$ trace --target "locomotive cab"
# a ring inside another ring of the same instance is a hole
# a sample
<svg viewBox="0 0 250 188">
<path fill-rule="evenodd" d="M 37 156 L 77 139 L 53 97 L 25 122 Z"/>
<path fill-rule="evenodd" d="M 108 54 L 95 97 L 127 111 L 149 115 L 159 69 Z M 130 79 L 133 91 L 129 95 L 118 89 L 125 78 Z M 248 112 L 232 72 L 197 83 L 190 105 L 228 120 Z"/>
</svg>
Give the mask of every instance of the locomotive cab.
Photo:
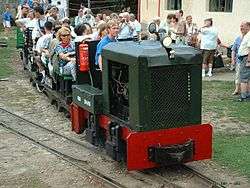
<svg viewBox="0 0 250 188">
<path fill-rule="evenodd" d="M 87 139 L 93 144 L 98 145 L 104 145 L 107 152 L 112 158 L 118 161 L 126 160 L 128 170 L 140 170 L 165 165 L 179 164 L 191 161 L 211 158 L 212 146 L 212 129 L 210 124 L 201 124 L 201 86 L 202 82 L 201 73 L 201 66 L 202 60 L 201 53 L 196 49 L 189 47 L 172 45 L 165 49 L 159 41 L 145 41 L 139 42 L 127 41 L 108 44 L 103 50 L 102 91 L 88 84 L 76 85 L 73 89 L 72 122 L 73 130 L 79 133 L 85 130 Z"/>
</svg>

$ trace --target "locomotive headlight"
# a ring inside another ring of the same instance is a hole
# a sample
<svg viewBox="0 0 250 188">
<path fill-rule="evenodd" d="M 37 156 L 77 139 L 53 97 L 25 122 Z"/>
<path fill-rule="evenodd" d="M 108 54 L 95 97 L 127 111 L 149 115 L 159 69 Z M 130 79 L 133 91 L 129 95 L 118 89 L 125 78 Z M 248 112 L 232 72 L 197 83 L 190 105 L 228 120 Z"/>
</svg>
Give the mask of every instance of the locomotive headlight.
<svg viewBox="0 0 250 188">
<path fill-rule="evenodd" d="M 165 37 L 162 42 L 163 46 L 167 48 L 172 44 L 172 38 L 170 37 Z"/>
<path fill-rule="evenodd" d="M 152 34 L 156 33 L 157 31 L 156 27 L 157 29 L 157 27 L 155 23 L 150 23 L 148 29 L 148 31 Z"/>
</svg>

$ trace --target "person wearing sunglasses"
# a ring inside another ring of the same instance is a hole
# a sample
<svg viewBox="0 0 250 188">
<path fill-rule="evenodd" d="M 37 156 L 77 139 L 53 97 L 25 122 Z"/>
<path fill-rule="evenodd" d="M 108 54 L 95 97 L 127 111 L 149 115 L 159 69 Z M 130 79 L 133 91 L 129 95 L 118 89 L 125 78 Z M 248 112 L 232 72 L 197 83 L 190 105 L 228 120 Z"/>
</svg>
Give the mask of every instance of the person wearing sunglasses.
<svg viewBox="0 0 250 188">
<path fill-rule="evenodd" d="M 77 80 L 76 79 L 76 69 L 75 58 L 71 56 L 75 53 L 75 46 L 71 39 L 70 29 L 66 27 L 62 27 L 62 28 L 58 30 L 57 35 L 57 39 L 59 40 L 59 44 L 57 45 L 55 49 L 55 53 L 57 54 L 59 62 L 58 61 L 59 65 L 60 74 L 66 75 L 70 75 L 73 77 L 73 81 Z"/>
</svg>

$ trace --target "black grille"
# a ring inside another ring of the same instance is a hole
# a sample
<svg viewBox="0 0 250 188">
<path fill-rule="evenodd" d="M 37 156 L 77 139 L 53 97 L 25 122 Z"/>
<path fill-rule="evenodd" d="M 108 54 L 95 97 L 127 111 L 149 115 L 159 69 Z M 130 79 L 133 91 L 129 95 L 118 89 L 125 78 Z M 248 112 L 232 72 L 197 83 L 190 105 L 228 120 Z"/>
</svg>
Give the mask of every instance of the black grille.
<svg viewBox="0 0 250 188">
<path fill-rule="evenodd" d="M 153 129 L 171 128 L 176 127 L 181 127 L 189 123 L 189 115 L 191 103 L 190 101 L 191 91 L 191 77 L 188 65 L 181 65 L 179 66 L 172 66 L 153 68 L 151 70 L 151 110 L 152 108 L 151 117 L 151 125 Z"/>
</svg>

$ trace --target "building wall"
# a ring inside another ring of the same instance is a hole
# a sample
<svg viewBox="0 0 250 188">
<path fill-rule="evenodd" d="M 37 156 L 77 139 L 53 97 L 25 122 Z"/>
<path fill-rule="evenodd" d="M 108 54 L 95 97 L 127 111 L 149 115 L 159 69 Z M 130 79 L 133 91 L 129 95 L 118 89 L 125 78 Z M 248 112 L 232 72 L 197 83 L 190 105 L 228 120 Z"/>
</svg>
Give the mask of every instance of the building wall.
<svg viewBox="0 0 250 188">
<path fill-rule="evenodd" d="M 193 22 L 197 23 L 198 27 L 203 25 L 203 20 L 207 18 L 214 18 L 214 26 L 218 27 L 219 32 L 219 36 L 223 43 L 230 45 L 234 40 L 240 33 L 239 26 L 242 21 L 250 21 L 250 0 L 233 0 L 233 11 L 229 13 L 230 12 L 209 12 L 208 10 L 209 0 L 182 0 L 182 8 L 184 12 L 184 16 L 191 15 L 193 16 Z M 160 16 L 164 21 L 169 13 L 176 13 L 173 11 L 165 10 L 165 3 L 168 0 L 141 0 L 141 21 L 145 23 L 149 23 L 153 18 L 158 16 L 158 7 L 160 3 Z M 146 5 L 148 1 L 148 6 Z"/>
</svg>

